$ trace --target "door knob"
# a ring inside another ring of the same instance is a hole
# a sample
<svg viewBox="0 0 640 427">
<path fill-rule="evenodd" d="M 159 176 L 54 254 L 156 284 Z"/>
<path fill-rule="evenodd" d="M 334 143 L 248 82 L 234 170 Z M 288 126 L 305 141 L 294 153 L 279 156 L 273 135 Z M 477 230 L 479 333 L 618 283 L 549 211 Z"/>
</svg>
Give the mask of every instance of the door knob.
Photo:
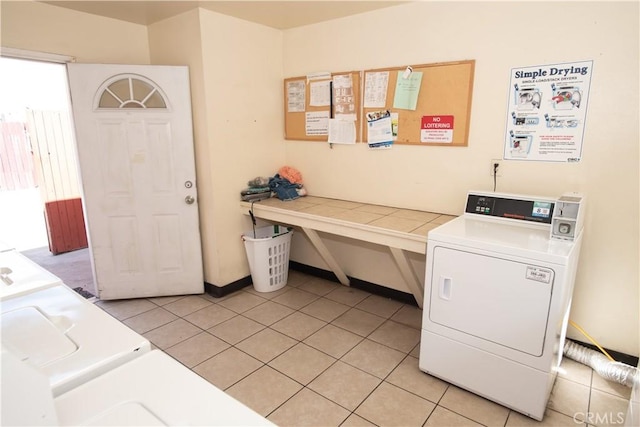
<svg viewBox="0 0 640 427">
<path fill-rule="evenodd" d="M 190 195 L 187 195 L 184 200 L 185 200 L 185 203 L 190 205 L 194 203 L 195 199 L 195 198 Z"/>
</svg>

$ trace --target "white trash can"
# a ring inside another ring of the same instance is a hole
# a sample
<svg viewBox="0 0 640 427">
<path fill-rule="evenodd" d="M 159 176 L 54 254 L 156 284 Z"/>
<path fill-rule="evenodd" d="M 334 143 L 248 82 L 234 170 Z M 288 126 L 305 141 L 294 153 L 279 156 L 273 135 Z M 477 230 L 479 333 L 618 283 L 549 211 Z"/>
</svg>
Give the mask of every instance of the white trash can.
<svg viewBox="0 0 640 427">
<path fill-rule="evenodd" d="M 250 269 L 253 285 L 256 291 L 261 292 L 269 292 L 278 290 L 286 286 L 288 275 L 291 237 L 294 229 L 278 225 L 274 225 L 255 229 L 242 235 L 246 251 Z"/>
</svg>

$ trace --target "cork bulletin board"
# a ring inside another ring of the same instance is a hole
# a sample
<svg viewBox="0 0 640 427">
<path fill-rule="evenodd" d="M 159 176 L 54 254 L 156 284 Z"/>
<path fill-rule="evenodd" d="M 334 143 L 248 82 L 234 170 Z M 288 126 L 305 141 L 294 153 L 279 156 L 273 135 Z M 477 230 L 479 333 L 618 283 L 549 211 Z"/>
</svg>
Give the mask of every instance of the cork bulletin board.
<svg viewBox="0 0 640 427">
<path fill-rule="evenodd" d="M 330 77 L 322 78 L 311 81 L 305 76 L 288 78 L 284 80 L 284 105 L 285 127 L 285 140 L 315 141 L 327 141 L 329 136 L 309 134 L 308 117 L 316 113 L 327 113 L 332 118 L 341 113 L 342 103 L 346 98 L 353 107 L 352 113 L 355 115 L 356 141 L 362 141 L 361 126 L 362 105 L 361 100 L 361 71 L 356 71 L 331 73 Z M 346 95 L 337 86 L 332 83 L 331 98 L 331 104 L 317 106 L 311 105 L 311 94 L 312 82 L 333 81 L 332 79 L 351 76 L 351 88 Z"/>
<path fill-rule="evenodd" d="M 367 73 L 388 72 L 388 81 L 386 103 L 383 108 L 363 108 L 363 115 L 364 121 L 362 141 L 367 141 L 367 113 L 383 110 L 398 114 L 397 129 L 397 138 L 393 144 L 452 146 L 464 147 L 468 145 L 469 126 L 473 86 L 475 60 L 415 65 L 411 65 L 412 73 L 421 72 L 422 76 L 415 109 L 406 109 L 394 108 L 394 101 L 398 78 L 403 79 L 403 73 L 407 70 L 407 66 L 377 69 L 364 71 L 363 81 L 367 80 Z M 450 123 L 448 129 L 452 130 L 448 142 L 439 142 L 435 139 L 427 138 L 428 142 L 421 142 L 422 128 L 445 126 L 444 124 L 426 123 L 435 120 Z"/>
</svg>

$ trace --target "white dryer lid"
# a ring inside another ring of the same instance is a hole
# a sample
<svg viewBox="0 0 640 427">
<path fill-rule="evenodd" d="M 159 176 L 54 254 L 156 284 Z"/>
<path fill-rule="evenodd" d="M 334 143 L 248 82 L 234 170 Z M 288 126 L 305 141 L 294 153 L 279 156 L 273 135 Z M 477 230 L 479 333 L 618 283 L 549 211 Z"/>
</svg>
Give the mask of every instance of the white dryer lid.
<svg viewBox="0 0 640 427">
<path fill-rule="evenodd" d="M 568 258 L 578 245 L 576 242 L 560 241 L 550 238 L 548 229 L 534 225 L 496 221 L 489 219 L 479 219 L 467 216 L 460 216 L 428 232 L 428 241 L 449 244 L 453 244 L 476 249 L 482 249 L 498 253 L 534 259 L 545 262 L 563 265 L 567 263 Z"/>
</svg>

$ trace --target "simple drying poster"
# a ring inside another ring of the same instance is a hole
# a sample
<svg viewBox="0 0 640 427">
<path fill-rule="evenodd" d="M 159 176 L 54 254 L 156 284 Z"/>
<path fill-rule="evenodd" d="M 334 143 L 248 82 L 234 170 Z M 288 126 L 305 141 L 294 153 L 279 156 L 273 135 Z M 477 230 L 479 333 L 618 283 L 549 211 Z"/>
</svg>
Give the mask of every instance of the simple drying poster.
<svg viewBox="0 0 640 427">
<path fill-rule="evenodd" d="M 579 162 L 581 158 L 587 108 L 593 65 L 593 61 L 578 62 L 513 68 L 511 73 L 504 155 L 504 159 L 558 162 Z"/>
</svg>

